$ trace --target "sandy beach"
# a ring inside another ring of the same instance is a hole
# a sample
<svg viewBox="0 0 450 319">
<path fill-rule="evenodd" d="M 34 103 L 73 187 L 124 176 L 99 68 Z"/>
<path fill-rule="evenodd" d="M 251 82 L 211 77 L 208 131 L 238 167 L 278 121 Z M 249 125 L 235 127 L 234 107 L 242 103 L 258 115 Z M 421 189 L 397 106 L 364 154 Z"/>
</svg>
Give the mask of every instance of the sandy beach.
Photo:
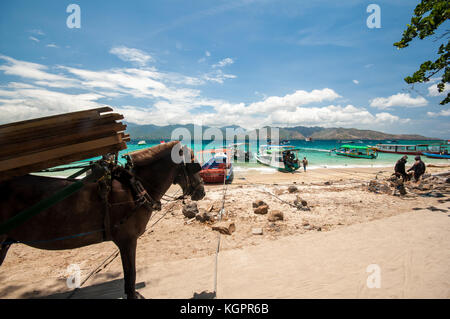
<svg viewBox="0 0 450 319">
<path fill-rule="evenodd" d="M 450 246 L 448 239 L 450 232 L 450 185 L 441 179 L 439 188 L 413 184 L 407 185 L 408 193 L 404 196 L 393 196 L 391 192 L 374 192 L 367 189 L 371 180 L 385 181 L 392 174 L 392 167 L 376 168 L 338 168 L 316 169 L 289 174 L 263 170 L 236 170 L 233 183 L 226 186 L 223 221 L 234 222 L 237 230 L 230 235 L 221 235 L 217 277 L 217 298 L 450 298 Z M 182 298 L 205 297 L 214 290 L 214 270 L 218 233 L 210 229 L 216 222 L 202 222 L 182 216 L 182 202 L 163 202 L 163 209 L 152 217 L 143 236 L 139 239 L 137 254 L 137 279 L 138 291 L 147 298 Z M 18 244 L 13 246 L 0 270 L 0 298 L 122 298 L 122 270 L 120 257 L 113 259 L 117 248 L 108 242 L 69 251 L 44 251 Z M 217 217 L 222 204 L 224 189 L 223 185 L 208 185 L 206 197 L 197 203 L 200 210 L 204 210 Z M 82 281 L 96 271 L 74 295 L 66 285 L 67 267 L 72 264 L 80 265 Z M 270 222 L 267 215 L 255 214 L 252 204 L 256 200 L 263 200 L 269 207 L 269 212 L 277 210 L 283 213 L 283 220 Z M 369 273 L 366 268 L 372 264 L 379 265 L 381 273 L 381 288 L 368 288 L 366 283 Z M 433 174 L 447 172 L 450 167 L 428 167 L 427 173 Z M 293 203 L 298 196 L 308 204 L 299 210 Z M 254 228 L 261 228 L 263 234 L 253 235 Z M 175 194 L 179 189 L 173 186 L 168 193 Z M 291 193 L 288 186 L 295 186 L 297 190 Z"/>
</svg>

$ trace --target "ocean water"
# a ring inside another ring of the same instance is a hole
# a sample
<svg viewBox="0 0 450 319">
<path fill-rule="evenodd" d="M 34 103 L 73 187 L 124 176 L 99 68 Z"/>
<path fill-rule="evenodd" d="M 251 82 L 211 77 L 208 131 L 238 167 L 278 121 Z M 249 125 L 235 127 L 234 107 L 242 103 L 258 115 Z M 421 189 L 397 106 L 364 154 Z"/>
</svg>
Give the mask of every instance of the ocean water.
<svg viewBox="0 0 450 319">
<path fill-rule="evenodd" d="M 322 140 L 307 142 L 303 140 L 291 140 L 289 145 L 302 149 L 299 153 L 300 159 L 307 158 L 309 164 L 308 169 L 323 168 L 379 167 L 394 166 L 396 161 L 403 155 L 396 154 L 378 153 L 377 159 L 366 159 L 343 157 L 345 156 L 330 155 L 329 151 L 342 145 L 341 141 L 335 140 Z M 235 162 L 234 167 L 236 171 L 245 170 L 257 170 L 263 172 L 270 171 L 270 168 L 259 164 L 254 160 L 248 163 L 242 162 Z M 223 148 L 222 143 L 213 143 L 209 141 L 191 143 L 189 146 L 196 153 L 197 157 L 201 157 L 201 153 L 197 152 L 207 149 Z M 147 141 L 147 145 L 137 145 L 137 142 L 128 143 L 128 149 L 120 152 L 120 154 L 147 148 L 157 145 L 161 141 Z M 450 164 L 450 160 L 446 159 L 433 159 L 422 156 L 422 160 L 427 164 Z M 384 144 L 389 141 L 377 141 L 362 140 L 351 145 L 375 146 L 377 144 Z M 429 144 L 436 143 L 436 141 L 424 141 L 398 140 L 398 144 L 406 144 L 410 145 L 419 144 Z M 257 153 L 258 146 L 256 142 L 250 142 L 250 150 L 253 154 Z M 408 156 L 408 165 L 412 165 L 414 161 L 414 155 Z M 125 159 L 121 159 L 122 164 Z"/>
</svg>

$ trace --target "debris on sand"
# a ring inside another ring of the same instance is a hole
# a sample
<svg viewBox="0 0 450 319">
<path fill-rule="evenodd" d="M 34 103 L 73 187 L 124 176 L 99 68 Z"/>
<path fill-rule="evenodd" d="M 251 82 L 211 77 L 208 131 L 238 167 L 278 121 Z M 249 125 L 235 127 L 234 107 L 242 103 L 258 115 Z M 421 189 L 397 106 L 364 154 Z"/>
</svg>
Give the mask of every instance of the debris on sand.
<svg viewBox="0 0 450 319">
<path fill-rule="evenodd" d="M 210 221 L 213 220 L 213 216 L 205 210 L 204 209 L 200 209 L 200 212 L 195 216 L 196 220 L 197 220 L 203 223 L 204 222 Z"/>
<path fill-rule="evenodd" d="M 252 230 L 252 234 L 255 235 L 263 235 L 263 229 L 261 228 L 253 228 Z"/>
<path fill-rule="evenodd" d="M 367 190 L 374 193 L 379 194 L 392 194 L 393 192 L 392 188 L 390 187 L 393 187 L 398 190 L 400 194 L 405 195 L 406 193 L 405 187 L 403 185 L 403 181 L 394 176 L 394 178 L 389 178 L 387 181 L 383 182 L 374 179 L 370 181 L 368 187 L 367 185 Z M 387 183 L 390 182 L 389 184 Z"/>
<path fill-rule="evenodd" d="M 254 209 L 255 208 L 256 208 L 263 205 L 268 205 L 262 200 L 257 200 L 252 203 Z"/>
<path fill-rule="evenodd" d="M 212 230 L 217 231 L 222 234 L 227 235 L 231 235 L 236 229 L 234 222 L 224 221 L 222 222 L 220 222 L 212 227 Z"/>
<path fill-rule="evenodd" d="M 196 217 L 196 216 L 199 211 L 196 203 L 190 203 L 183 206 L 182 211 L 183 215 L 188 218 L 192 218 Z"/>
<path fill-rule="evenodd" d="M 298 192 L 298 188 L 295 186 L 289 186 L 288 189 L 289 193 L 293 193 Z"/>
<path fill-rule="evenodd" d="M 268 220 L 272 222 L 285 219 L 283 213 L 277 210 L 274 210 L 270 212 L 268 216 Z"/>
<path fill-rule="evenodd" d="M 307 207 L 308 206 L 307 201 L 298 196 L 297 196 L 295 200 L 294 201 L 294 205 L 298 207 L 297 208 Z"/>
<path fill-rule="evenodd" d="M 260 214 L 263 215 L 268 213 L 268 207 L 269 209 L 268 205 L 265 204 L 265 205 L 260 206 L 254 209 L 254 213 L 256 214 Z"/>
</svg>

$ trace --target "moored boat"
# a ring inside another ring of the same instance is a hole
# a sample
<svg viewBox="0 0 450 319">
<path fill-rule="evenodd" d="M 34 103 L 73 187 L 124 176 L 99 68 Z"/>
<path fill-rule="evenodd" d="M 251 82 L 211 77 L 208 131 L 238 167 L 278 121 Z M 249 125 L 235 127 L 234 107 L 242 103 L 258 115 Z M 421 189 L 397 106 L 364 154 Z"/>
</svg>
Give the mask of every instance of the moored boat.
<svg viewBox="0 0 450 319">
<path fill-rule="evenodd" d="M 421 155 L 425 153 L 438 154 L 442 153 L 442 150 L 447 146 L 444 144 L 422 144 L 412 145 L 390 144 L 378 144 L 374 147 L 376 147 L 377 151 L 383 153 L 401 154 L 410 155 Z"/>
<path fill-rule="evenodd" d="M 292 146 L 272 145 L 261 145 L 259 153 L 255 157 L 258 163 L 275 168 L 281 172 L 292 172 L 298 170 L 300 167 L 300 162 L 298 158 L 298 154 L 299 150 Z"/>
<path fill-rule="evenodd" d="M 424 152 L 423 155 L 424 155 L 429 158 L 444 159 L 450 159 L 450 154 L 437 154 Z"/>
<path fill-rule="evenodd" d="M 205 183 L 224 183 L 224 181 L 228 183 L 232 182 L 234 176 L 233 172 L 233 168 L 231 158 L 231 149 L 215 149 L 213 150 L 206 150 L 196 153 L 198 154 L 197 158 L 202 162 L 203 162 L 201 171 L 199 173 Z"/>
<path fill-rule="evenodd" d="M 142 146 L 140 145 L 146 145 L 146 141 L 144 140 L 142 140 L 138 142 L 138 145 Z"/>
<path fill-rule="evenodd" d="M 335 154 L 341 156 L 345 156 L 354 158 L 358 158 L 373 159 L 377 158 L 377 152 L 376 148 L 368 146 L 345 145 L 343 145 L 338 148 L 339 149 L 334 150 Z"/>
</svg>

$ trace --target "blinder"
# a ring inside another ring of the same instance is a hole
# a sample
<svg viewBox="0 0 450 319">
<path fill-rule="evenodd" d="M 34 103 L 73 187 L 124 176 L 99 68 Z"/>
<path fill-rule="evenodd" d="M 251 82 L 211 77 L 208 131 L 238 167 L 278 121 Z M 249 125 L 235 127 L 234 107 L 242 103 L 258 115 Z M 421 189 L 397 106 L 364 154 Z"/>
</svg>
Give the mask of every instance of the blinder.
<svg viewBox="0 0 450 319">
<path fill-rule="evenodd" d="M 194 174 L 198 173 L 202 169 L 200 164 L 195 162 L 191 163 L 187 163 L 185 164 L 187 172 L 193 175 Z"/>
</svg>

